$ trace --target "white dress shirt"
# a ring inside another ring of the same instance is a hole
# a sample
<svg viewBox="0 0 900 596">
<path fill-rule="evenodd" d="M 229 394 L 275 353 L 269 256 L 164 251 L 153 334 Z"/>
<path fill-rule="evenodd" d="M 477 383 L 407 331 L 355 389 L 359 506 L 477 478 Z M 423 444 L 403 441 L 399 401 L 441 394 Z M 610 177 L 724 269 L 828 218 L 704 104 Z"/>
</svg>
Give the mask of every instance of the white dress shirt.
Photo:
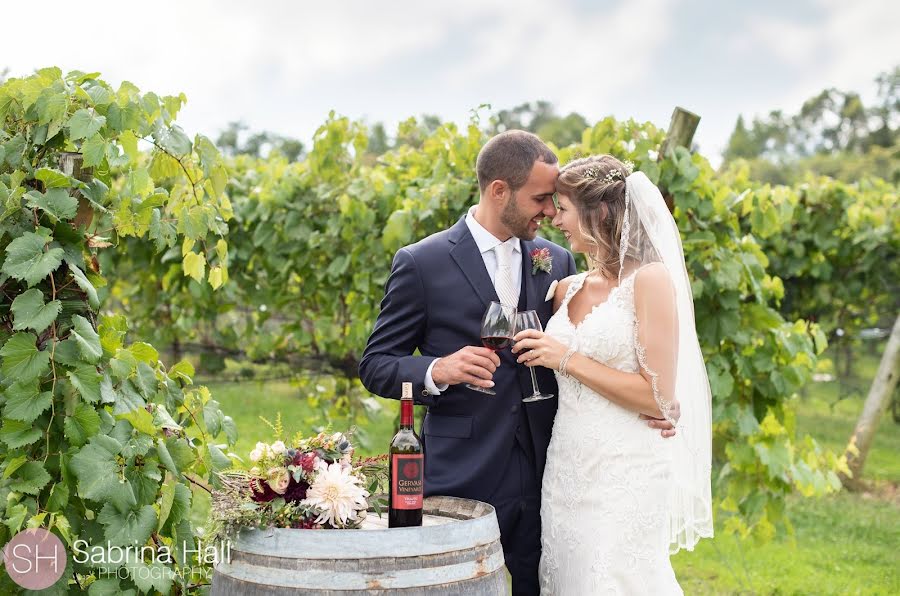
<svg viewBox="0 0 900 596">
<path fill-rule="evenodd" d="M 476 206 L 471 206 L 466 216 L 465 222 L 469 229 L 479 250 L 489 277 L 494 284 L 498 265 L 497 258 L 494 251 L 495 247 L 503 243 L 480 224 L 474 217 Z M 511 272 L 513 284 L 517 288 L 521 288 L 522 264 L 522 254 L 520 240 L 514 236 L 505 241 L 513 245 L 511 264 Z M 448 388 L 448 384 L 436 385 L 432 378 L 432 370 L 435 364 L 440 359 L 435 359 L 426 371 L 425 388 L 433 395 L 437 395 Z"/>
</svg>

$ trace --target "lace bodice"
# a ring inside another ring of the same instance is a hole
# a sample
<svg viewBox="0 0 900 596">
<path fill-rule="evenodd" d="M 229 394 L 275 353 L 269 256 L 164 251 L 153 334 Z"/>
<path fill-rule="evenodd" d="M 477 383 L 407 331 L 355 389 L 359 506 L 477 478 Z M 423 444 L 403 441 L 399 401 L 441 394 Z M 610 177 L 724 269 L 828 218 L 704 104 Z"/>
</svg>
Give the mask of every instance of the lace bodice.
<svg viewBox="0 0 900 596">
<path fill-rule="evenodd" d="M 606 301 L 596 305 L 592 309 L 578 325 L 572 323 L 568 310 L 569 303 L 574 295 L 582 289 L 588 272 L 577 275 L 570 284 L 558 311 L 548 324 L 547 332 L 580 353 L 615 369 L 633 373 L 642 370 L 650 379 L 654 397 L 664 417 L 670 418 L 671 402 L 661 389 L 657 373 L 648 361 L 646 353 L 638 338 L 639 328 L 634 305 L 634 284 L 638 271 L 634 271 L 611 290 Z M 560 384 L 571 384 L 577 389 L 583 386 L 575 380 L 557 375 Z"/>
<path fill-rule="evenodd" d="M 617 286 L 611 290 L 606 301 L 594 306 L 579 324 L 572 323 L 568 310 L 569 303 L 574 295 L 581 290 L 587 276 L 587 272 L 576 275 L 569 286 L 557 312 L 548 323 L 546 332 L 568 346 L 573 347 L 579 352 L 610 367 L 627 372 L 637 372 L 639 367 L 634 338 L 635 313 L 634 306 L 634 274 L 627 277 Z M 558 375 L 559 383 L 575 388 L 582 387 L 576 380 Z"/>
</svg>

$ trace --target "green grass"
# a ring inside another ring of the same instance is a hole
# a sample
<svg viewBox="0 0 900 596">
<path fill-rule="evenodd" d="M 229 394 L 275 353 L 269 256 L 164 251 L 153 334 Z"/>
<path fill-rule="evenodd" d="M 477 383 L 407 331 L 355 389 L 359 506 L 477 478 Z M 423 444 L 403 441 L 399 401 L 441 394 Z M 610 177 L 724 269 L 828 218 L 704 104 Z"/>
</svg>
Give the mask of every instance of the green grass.
<svg viewBox="0 0 900 596">
<path fill-rule="evenodd" d="M 694 552 L 679 553 L 673 559 L 677 576 L 686 594 L 900 594 L 900 572 L 897 568 L 897 554 L 900 547 L 900 509 L 896 504 L 846 493 L 820 499 L 791 498 L 787 509 L 795 528 L 795 539 L 778 538 L 764 545 L 742 542 L 719 531 L 715 540 L 702 540 Z"/>
<path fill-rule="evenodd" d="M 874 481 L 875 491 L 861 494 L 844 493 L 827 498 L 809 499 L 794 496 L 788 500 L 788 513 L 796 531 L 793 539 L 783 536 L 761 545 L 751 541 L 741 542 L 719 530 L 715 539 L 702 541 L 694 552 L 681 552 L 672 559 L 686 594 L 900 594 L 900 491 L 900 427 L 887 415 L 883 417 L 865 467 L 865 479 Z M 241 436 L 234 451 L 244 457 L 258 440 L 271 441 L 271 432 L 259 419 L 260 414 L 271 420 L 280 411 L 286 430 L 311 434 L 328 422 L 333 430 L 343 430 L 353 424 L 362 429 L 360 454 L 367 455 L 386 452 L 398 408 L 396 401 L 376 400 L 381 409 L 362 412 L 354 419 L 328 419 L 323 407 L 311 405 L 306 398 L 309 393 L 286 383 L 250 383 L 209 386 L 225 412 L 236 420 Z M 803 397 L 797 398 L 798 432 L 811 434 L 823 447 L 842 452 L 864 403 L 860 397 L 838 400 L 837 383 L 816 383 L 809 386 Z M 863 379 L 872 379 L 878 364 L 877 355 L 864 355 L 856 364 L 856 374 Z"/>
<path fill-rule="evenodd" d="M 274 424 L 276 416 L 280 412 L 286 440 L 298 432 L 305 436 L 313 435 L 322 430 L 347 431 L 352 427 L 356 428 L 354 443 L 360 456 L 368 456 L 386 452 L 388 442 L 393 435 L 394 421 L 399 411 L 399 402 L 372 398 L 370 406 L 354 416 L 334 417 L 325 403 L 316 404 L 309 396 L 318 393 L 313 386 L 311 393 L 287 382 L 245 382 L 237 384 L 208 385 L 214 397 L 221 405 L 223 412 L 234 419 L 239 431 L 239 439 L 232 451 L 245 459 L 258 441 L 270 443 L 274 441 L 273 432 L 260 418 L 262 416 Z M 323 395 L 331 389 L 326 387 Z"/>
<path fill-rule="evenodd" d="M 821 445 L 836 451 L 843 451 L 853 431 L 870 384 L 877 371 L 881 353 L 863 353 L 858 350 L 854 364 L 854 374 L 858 378 L 852 385 L 858 388 L 857 395 L 848 398 L 846 390 L 842 393 L 837 381 L 811 384 L 797 402 L 798 418 L 798 432 L 812 435 Z M 900 484 L 900 426 L 893 421 L 888 411 L 882 417 L 864 468 L 864 478 L 877 484 L 887 483 Z"/>
<path fill-rule="evenodd" d="M 819 398 L 809 398 L 798 403 L 798 432 L 811 435 L 822 445 L 836 451 L 843 451 L 853 431 L 862 407 L 862 400 L 843 400 L 832 406 L 832 401 Z M 888 412 L 882 418 L 875 436 L 872 449 L 866 459 L 863 479 L 881 484 L 885 482 L 900 483 L 900 426 L 894 422 Z"/>
</svg>

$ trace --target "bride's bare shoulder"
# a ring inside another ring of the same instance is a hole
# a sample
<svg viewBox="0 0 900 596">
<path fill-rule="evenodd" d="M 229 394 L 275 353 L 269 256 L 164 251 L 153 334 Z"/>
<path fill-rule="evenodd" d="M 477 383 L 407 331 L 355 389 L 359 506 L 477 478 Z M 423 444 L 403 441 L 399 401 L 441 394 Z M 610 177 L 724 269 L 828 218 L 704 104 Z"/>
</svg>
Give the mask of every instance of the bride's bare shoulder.
<svg viewBox="0 0 900 596">
<path fill-rule="evenodd" d="M 642 297 L 654 297 L 658 298 L 667 295 L 667 293 L 674 293 L 674 284 L 670 274 L 665 266 L 661 263 L 651 263 L 640 268 L 635 274 L 634 283 L 635 298 L 638 300 Z"/>
<path fill-rule="evenodd" d="M 577 274 L 559 280 L 556 285 L 553 297 L 553 311 L 556 312 L 559 308 L 571 284 L 577 276 Z"/>
</svg>

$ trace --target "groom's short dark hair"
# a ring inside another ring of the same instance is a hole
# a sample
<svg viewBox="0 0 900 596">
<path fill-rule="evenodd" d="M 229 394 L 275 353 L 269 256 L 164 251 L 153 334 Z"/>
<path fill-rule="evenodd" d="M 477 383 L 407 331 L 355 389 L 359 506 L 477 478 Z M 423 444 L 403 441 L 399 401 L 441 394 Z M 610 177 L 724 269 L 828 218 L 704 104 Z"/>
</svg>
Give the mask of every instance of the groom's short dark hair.
<svg viewBox="0 0 900 596">
<path fill-rule="evenodd" d="M 488 184 L 495 180 L 504 180 L 514 193 L 526 183 L 535 162 L 539 161 L 549 164 L 557 164 L 557 156 L 534 134 L 520 130 L 508 130 L 493 137 L 483 146 L 477 157 L 476 170 L 480 190 L 484 191 Z"/>
</svg>

